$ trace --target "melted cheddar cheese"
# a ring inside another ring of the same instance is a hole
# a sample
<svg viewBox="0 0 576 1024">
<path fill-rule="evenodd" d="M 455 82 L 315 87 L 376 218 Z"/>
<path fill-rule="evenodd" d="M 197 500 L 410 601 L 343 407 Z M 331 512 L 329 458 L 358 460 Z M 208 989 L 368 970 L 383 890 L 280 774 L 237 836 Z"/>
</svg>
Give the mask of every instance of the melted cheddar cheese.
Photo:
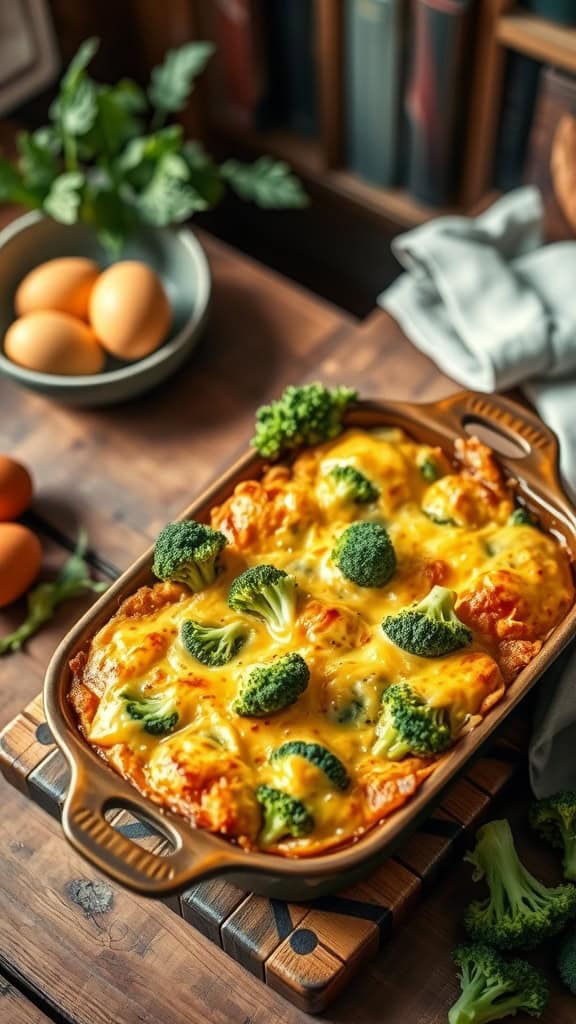
<svg viewBox="0 0 576 1024">
<path fill-rule="evenodd" d="M 179 584 L 159 583 L 130 597 L 73 663 L 71 698 L 87 741 L 116 769 L 153 800 L 197 825 L 228 836 L 248 848 L 257 846 L 262 813 L 255 792 L 260 783 L 285 791 L 303 802 L 314 818 L 313 832 L 300 839 L 286 839 L 267 850 L 290 856 L 308 856 L 349 841 L 405 803 L 440 760 L 410 756 L 394 762 L 372 754 L 383 691 L 393 682 L 407 681 L 432 704 L 449 708 L 468 730 L 500 699 L 507 684 L 534 655 L 573 602 L 572 574 L 566 553 L 552 537 L 532 527 L 506 525 L 514 504 L 490 451 L 474 439 L 457 443 L 458 464 L 452 464 L 440 450 L 414 443 L 399 430 L 366 431 L 352 428 L 330 443 L 303 452 L 291 466 L 274 466 L 260 479 L 240 483 L 227 501 L 212 511 L 212 525 L 228 537 L 216 582 L 195 595 Z M 275 640 L 262 622 L 246 616 L 249 638 L 236 657 L 221 668 L 206 668 L 185 651 L 179 636 L 180 625 L 188 618 L 216 626 L 238 619 L 226 602 L 231 584 L 240 571 L 267 562 L 295 576 L 298 587 L 297 620 L 291 637 Z M 423 658 L 408 654 L 389 641 L 379 626 L 384 617 L 424 597 L 436 583 L 458 592 L 457 613 L 473 632 L 471 645 L 443 658 Z M 240 685 L 251 668 L 290 651 L 299 651 L 310 669 L 309 686 L 293 705 L 266 718 L 238 717 L 231 709 Z M 384 523 L 396 551 L 397 569 L 390 582 L 378 589 L 361 588 L 346 580 L 330 558 L 335 540 L 353 520 L 368 519 Z M 129 685 L 131 695 L 168 697 L 178 712 L 177 727 L 166 736 L 149 735 L 129 713 L 123 695 Z M 320 743 L 342 760 L 351 779 L 347 789 L 336 788 L 319 768 L 299 755 L 272 760 L 271 753 L 288 739 Z M 379 498 L 368 505 L 337 501 L 327 478 L 332 467 L 344 464 L 355 466 L 378 488 Z M 419 467 L 432 455 L 442 475 L 428 484 Z"/>
</svg>

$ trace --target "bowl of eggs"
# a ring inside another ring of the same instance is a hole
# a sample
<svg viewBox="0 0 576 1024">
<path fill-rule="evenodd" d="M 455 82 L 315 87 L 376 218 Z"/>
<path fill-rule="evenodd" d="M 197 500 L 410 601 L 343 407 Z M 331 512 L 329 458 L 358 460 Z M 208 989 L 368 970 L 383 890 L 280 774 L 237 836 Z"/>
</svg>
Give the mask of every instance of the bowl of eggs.
<svg viewBox="0 0 576 1024">
<path fill-rule="evenodd" d="M 94 234 L 84 225 L 63 226 L 34 211 L 18 219 L 0 233 L 0 372 L 19 384 L 71 405 L 98 406 L 124 401 L 151 389 L 176 371 L 191 354 L 205 321 L 210 299 L 210 274 L 205 254 L 191 231 L 156 228 L 142 229 L 134 234 L 118 262 L 112 262 Z"/>
</svg>

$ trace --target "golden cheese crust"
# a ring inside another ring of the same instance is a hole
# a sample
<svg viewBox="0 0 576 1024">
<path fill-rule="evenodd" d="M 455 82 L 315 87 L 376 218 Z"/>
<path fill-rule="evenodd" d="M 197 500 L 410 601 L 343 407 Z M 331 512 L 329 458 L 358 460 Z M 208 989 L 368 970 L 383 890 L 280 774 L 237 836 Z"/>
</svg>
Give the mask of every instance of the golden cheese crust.
<svg viewBox="0 0 576 1024">
<path fill-rule="evenodd" d="M 445 755 L 424 757 L 409 755 L 393 760 L 374 753 L 382 696 L 391 683 L 406 682 L 432 707 L 445 708 L 468 730 L 487 714 L 570 608 L 574 597 L 570 560 L 554 538 L 529 525 L 509 525 L 514 500 L 489 449 L 474 438 L 457 441 L 455 463 L 439 450 L 413 442 L 399 430 L 348 430 L 334 441 L 303 452 L 291 466 L 274 466 L 259 480 L 241 482 L 223 504 L 212 510 L 211 523 L 229 538 L 215 583 L 195 595 L 181 584 L 161 583 L 136 591 L 73 661 L 70 695 L 83 735 L 109 764 L 157 804 L 249 848 L 258 848 L 262 813 L 256 794 L 259 785 L 277 788 L 303 803 L 315 822 L 309 834 L 265 844 L 268 852 L 306 858 L 351 841 L 406 803 Z M 295 576 L 298 596 L 296 619 L 290 639 L 274 637 L 258 619 L 245 619 L 250 639 L 229 663 L 214 669 L 197 662 L 182 645 L 179 626 L 188 619 L 217 627 L 239 618 L 226 603 L 232 581 L 244 568 L 265 562 Z M 381 619 L 423 598 L 437 583 L 457 592 L 456 614 L 473 632 L 468 647 L 440 658 L 416 657 L 393 645 L 380 628 Z M 377 589 L 359 588 L 340 574 L 330 557 L 335 540 L 349 524 L 361 518 L 384 523 L 395 548 L 398 568 L 389 583 Z M 292 706 L 263 718 L 239 717 L 232 709 L 241 682 L 252 667 L 297 650 L 311 670 L 307 689 Z M 290 740 L 321 744 L 340 759 L 349 775 L 349 786 L 339 789 L 317 765 L 296 754 L 274 761 L 272 751 Z M 347 464 L 362 472 L 380 492 L 376 501 L 364 505 L 340 500 L 328 482 L 331 468 Z M 149 734 L 126 708 L 129 699 L 156 698 L 177 709 L 177 725 L 161 735 Z M 431 482 L 421 470 L 425 460 L 433 460 L 440 478 Z"/>
</svg>

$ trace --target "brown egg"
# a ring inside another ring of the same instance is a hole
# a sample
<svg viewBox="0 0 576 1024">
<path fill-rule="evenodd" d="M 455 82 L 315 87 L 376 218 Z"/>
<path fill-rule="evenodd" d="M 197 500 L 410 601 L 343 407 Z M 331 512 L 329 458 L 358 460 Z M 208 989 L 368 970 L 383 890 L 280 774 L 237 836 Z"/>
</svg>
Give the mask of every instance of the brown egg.
<svg viewBox="0 0 576 1024">
<path fill-rule="evenodd" d="M 142 358 L 157 349 L 168 335 L 171 319 L 171 309 L 163 286 L 157 274 L 149 267 L 137 261 L 124 261 L 113 265 L 101 274 L 92 292 L 90 300 L 90 320 L 96 334 L 105 348 L 119 359 L 130 361 Z"/>
<path fill-rule="evenodd" d="M 0 523 L 0 608 L 10 604 L 25 593 L 37 577 L 40 568 L 42 556 L 40 542 L 33 532 L 19 523 Z"/>
<path fill-rule="evenodd" d="M 15 306 L 18 316 L 41 310 L 53 310 L 63 312 L 87 321 L 89 300 L 92 289 L 99 275 L 99 267 L 94 261 L 86 258 L 65 257 L 50 260 L 40 265 L 26 275 L 18 287 L 15 297 Z"/>
<path fill-rule="evenodd" d="M 47 310 L 29 313 L 15 321 L 9 328 L 4 339 L 4 348 L 6 356 L 19 365 L 28 369 L 49 374 L 84 375 L 99 373 L 104 366 L 105 354 L 91 328 L 81 321 L 65 313 Z"/>
<path fill-rule="evenodd" d="M 11 520 L 17 518 L 29 505 L 32 497 L 33 489 L 32 480 L 26 468 L 20 463 L 6 455 L 0 455 L 0 520 Z"/>
</svg>

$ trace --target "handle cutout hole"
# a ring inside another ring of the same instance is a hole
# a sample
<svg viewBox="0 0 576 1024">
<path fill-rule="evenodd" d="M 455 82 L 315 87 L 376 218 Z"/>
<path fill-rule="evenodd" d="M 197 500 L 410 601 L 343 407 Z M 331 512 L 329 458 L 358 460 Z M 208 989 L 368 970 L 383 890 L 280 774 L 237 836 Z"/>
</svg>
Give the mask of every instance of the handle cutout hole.
<svg viewBox="0 0 576 1024">
<path fill-rule="evenodd" d="M 134 811 L 115 805 L 110 805 L 106 808 L 104 816 L 107 822 L 118 832 L 136 845 L 159 856 L 169 857 L 175 852 L 175 847 L 169 837 L 148 819 Z"/>
<path fill-rule="evenodd" d="M 463 426 L 466 433 L 470 436 L 474 436 L 487 445 L 497 453 L 508 458 L 521 459 L 526 457 L 531 450 L 529 443 L 517 435 L 512 436 L 504 428 L 500 429 L 496 424 L 488 424 L 482 419 L 472 416 L 468 416 L 463 419 Z"/>
</svg>

